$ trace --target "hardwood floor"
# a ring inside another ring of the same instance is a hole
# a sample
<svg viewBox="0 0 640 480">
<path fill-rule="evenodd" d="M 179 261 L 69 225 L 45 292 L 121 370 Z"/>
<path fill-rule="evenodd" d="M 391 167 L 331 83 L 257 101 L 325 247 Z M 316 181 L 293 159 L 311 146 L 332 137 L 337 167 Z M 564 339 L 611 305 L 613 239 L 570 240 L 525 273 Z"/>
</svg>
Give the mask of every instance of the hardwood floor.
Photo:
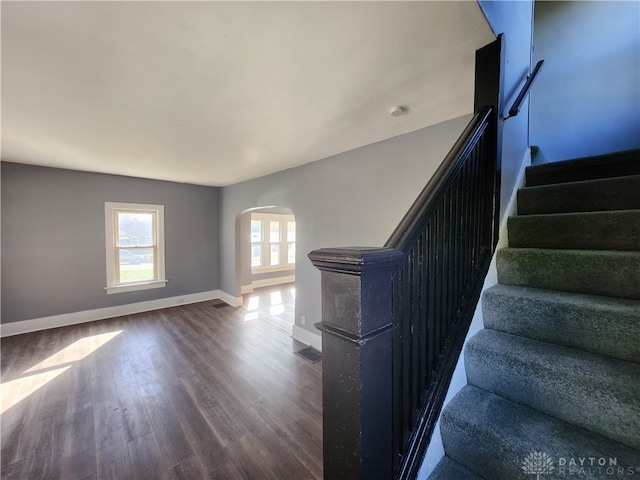
<svg viewBox="0 0 640 480">
<path fill-rule="evenodd" d="M 249 308 L 217 307 L 207 302 L 2 339 L 1 362 L 2 377 L 1 456 L 1 479 L 213 479 L 322 479 L 321 362 L 312 365 L 293 353 L 304 346 L 293 341 L 282 327 L 273 326 L 287 317 L 279 308 L 269 323 L 270 307 L 265 300 L 257 316 Z M 292 293 L 289 285 L 281 291 L 282 298 Z M 271 296 L 272 289 L 257 293 Z"/>
<path fill-rule="evenodd" d="M 292 333 L 294 323 L 295 307 L 295 284 L 287 284 L 257 289 L 252 293 L 244 296 L 244 307 L 247 311 L 249 319 L 261 319 L 290 334 Z"/>
</svg>

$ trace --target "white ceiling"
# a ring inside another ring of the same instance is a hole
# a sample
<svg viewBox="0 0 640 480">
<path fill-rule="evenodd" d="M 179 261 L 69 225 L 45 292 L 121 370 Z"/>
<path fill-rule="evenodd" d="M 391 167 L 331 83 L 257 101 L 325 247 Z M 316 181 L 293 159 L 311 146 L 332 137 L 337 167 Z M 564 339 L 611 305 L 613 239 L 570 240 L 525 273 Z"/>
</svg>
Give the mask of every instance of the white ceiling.
<svg viewBox="0 0 640 480">
<path fill-rule="evenodd" d="M 476 1 L 408 2 L 1 2 L 2 159 L 8 161 L 216 186 L 227 185 L 297 166 L 472 112 L 474 51 L 494 39 Z M 408 113 L 393 118 L 388 112 L 396 105 L 408 106 Z"/>
</svg>

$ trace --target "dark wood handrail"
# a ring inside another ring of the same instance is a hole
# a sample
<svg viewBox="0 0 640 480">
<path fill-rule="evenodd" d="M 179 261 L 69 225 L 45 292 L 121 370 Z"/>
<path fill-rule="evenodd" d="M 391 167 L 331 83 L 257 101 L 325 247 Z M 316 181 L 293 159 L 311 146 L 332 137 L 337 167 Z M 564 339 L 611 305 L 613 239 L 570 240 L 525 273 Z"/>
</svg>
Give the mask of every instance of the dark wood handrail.
<svg viewBox="0 0 640 480">
<path fill-rule="evenodd" d="M 424 223 L 435 206 L 435 201 L 450 184 L 465 158 L 481 136 L 486 128 L 491 111 L 491 107 L 486 107 L 474 115 L 469 123 L 434 174 L 386 242 L 385 247 L 394 248 L 405 252 L 419 230 L 420 224 Z"/>
</svg>

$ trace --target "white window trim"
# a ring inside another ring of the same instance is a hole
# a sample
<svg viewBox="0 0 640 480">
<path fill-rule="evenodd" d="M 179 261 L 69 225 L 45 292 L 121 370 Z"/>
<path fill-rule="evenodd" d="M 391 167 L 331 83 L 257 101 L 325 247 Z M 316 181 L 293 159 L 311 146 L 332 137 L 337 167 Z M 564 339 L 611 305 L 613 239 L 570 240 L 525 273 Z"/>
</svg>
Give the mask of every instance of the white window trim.
<svg viewBox="0 0 640 480">
<path fill-rule="evenodd" d="M 105 289 L 107 294 L 113 294 L 145 290 L 165 287 L 167 282 L 165 275 L 164 207 L 163 205 L 110 202 L 105 202 L 105 234 L 106 268 L 107 285 Z M 115 213 L 122 210 L 127 211 L 152 212 L 156 213 L 156 254 L 154 260 L 156 264 L 157 280 L 133 283 L 119 284 L 117 280 L 116 267 L 116 250 Z"/>
<path fill-rule="evenodd" d="M 268 238 L 269 234 L 269 221 L 276 220 L 281 222 L 280 232 L 281 236 L 280 247 L 280 251 L 281 259 L 285 260 L 287 257 L 287 244 L 297 242 L 288 242 L 286 226 L 288 220 L 295 222 L 295 216 L 291 214 L 251 213 L 251 220 L 261 220 L 263 223 L 263 239 L 260 243 L 262 246 L 262 254 L 265 265 L 259 266 L 251 266 L 252 274 L 257 274 L 295 270 L 297 264 L 293 263 L 286 263 L 274 266 L 268 265 L 270 257 L 270 250 L 268 247 L 271 243 Z M 252 244 L 257 242 L 249 242 Z"/>
</svg>

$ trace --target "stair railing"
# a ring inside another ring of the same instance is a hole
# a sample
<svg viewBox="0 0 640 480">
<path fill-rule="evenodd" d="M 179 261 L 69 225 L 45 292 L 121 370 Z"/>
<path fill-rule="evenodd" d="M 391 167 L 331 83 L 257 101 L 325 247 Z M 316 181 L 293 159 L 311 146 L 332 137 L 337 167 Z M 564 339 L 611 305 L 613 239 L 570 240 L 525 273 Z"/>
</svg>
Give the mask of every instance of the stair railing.
<svg viewBox="0 0 640 480">
<path fill-rule="evenodd" d="M 321 272 L 322 292 L 322 322 L 316 325 L 322 331 L 323 353 L 323 447 L 325 479 L 414 479 L 436 423 L 477 304 L 497 241 L 500 185 L 500 129 L 498 101 L 501 82 L 502 43 L 500 36 L 495 42 L 476 52 L 476 107 L 476 113 L 443 162 L 384 246 L 380 248 L 330 248 L 313 251 L 308 257 Z"/>
<path fill-rule="evenodd" d="M 433 431 L 480 295 L 497 240 L 496 224 L 498 189 L 493 121 L 496 112 L 486 108 L 476 114 L 433 178 L 384 246 L 403 251 L 405 260 L 396 273 L 392 281 L 393 317 L 398 330 L 394 338 L 394 386 L 394 450 L 399 460 L 397 478 L 414 478 Z"/>
</svg>

